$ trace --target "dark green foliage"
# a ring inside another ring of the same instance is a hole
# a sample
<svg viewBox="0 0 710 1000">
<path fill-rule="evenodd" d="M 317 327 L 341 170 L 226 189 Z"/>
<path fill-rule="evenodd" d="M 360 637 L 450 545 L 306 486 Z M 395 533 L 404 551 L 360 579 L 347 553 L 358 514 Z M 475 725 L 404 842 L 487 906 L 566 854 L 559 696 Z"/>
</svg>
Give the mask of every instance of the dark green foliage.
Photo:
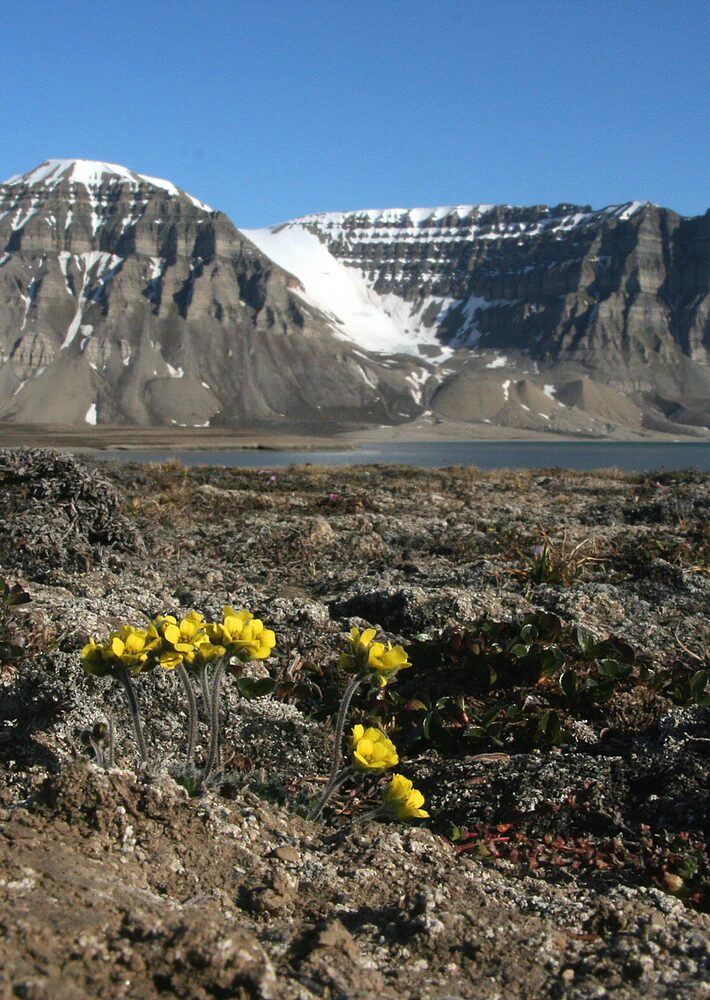
<svg viewBox="0 0 710 1000">
<path fill-rule="evenodd" d="M 21 585 L 17 583 L 11 584 L 0 576 L 0 603 L 7 609 L 16 607 L 30 602 L 31 598 Z"/>
<path fill-rule="evenodd" d="M 415 669 L 367 703 L 368 718 L 390 730 L 398 744 L 415 743 L 431 745 L 444 754 L 504 750 L 512 753 L 569 743 L 571 726 L 578 717 L 594 724 L 598 731 L 611 726 L 616 695 L 641 687 L 679 705 L 709 704 L 707 669 L 696 670 L 683 661 L 674 661 L 666 668 L 653 670 L 621 636 L 599 639 L 583 627 L 565 628 L 556 614 L 536 611 L 516 622 L 483 619 L 471 629 L 447 628 L 436 636 L 418 635 L 409 651 Z"/>
<path fill-rule="evenodd" d="M 263 697 L 272 693 L 275 687 L 275 681 L 269 677 L 266 677 L 257 679 L 241 676 L 236 682 L 240 695 L 248 700 L 252 700 L 256 698 Z"/>
</svg>

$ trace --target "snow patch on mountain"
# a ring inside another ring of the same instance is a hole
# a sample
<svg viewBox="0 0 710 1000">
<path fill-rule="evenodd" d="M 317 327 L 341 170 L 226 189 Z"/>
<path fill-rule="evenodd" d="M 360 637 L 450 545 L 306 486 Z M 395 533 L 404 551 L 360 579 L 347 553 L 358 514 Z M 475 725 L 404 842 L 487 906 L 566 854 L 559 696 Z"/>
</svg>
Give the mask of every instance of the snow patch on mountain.
<svg viewBox="0 0 710 1000">
<path fill-rule="evenodd" d="M 548 232 L 559 238 L 576 229 L 598 224 L 612 216 L 624 221 L 645 207 L 643 202 L 632 202 L 596 210 L 567 205 L 541 209 L 532 216 L 510 206 L 475 204 L 419 208 L 368 209 L 350 212 L 330 212 L 307 215 L 273 227 L 242 231 L 261 251 L 300 280 L 299 295 L 330 318 L 335 334 L 371 352 L 398 353 L 425 356 L 431 361 L 444 361 L 456 348 L 475 348 L 482 335 L 477 321 L 485 310 L 515 305 L 517 300 L 487 299 L 473 294 L 458 299 L 441 295 L 446 287 L 446 263 L 453 245 L 508 241 L 519 246 Z M 444 347 L 438 334 L 446 315 L 457 308 L 461 310 L 460 322 L 454 338 Z M 410 279 L 415 268 L 415 283 Z"/>
<path fill-rule="evenodd" d="M 426 327 L 421 317 L 431 303 L 428 299 L 412 303 L 392 294 L 383 296 L 377 293 L 364 275 L 354 268 L 347 267 L 335 258 L 317 235 L 294 223 L 268 229 L 242 230 L 243 234 L 277 264 L 298 278 L 302 286 L 297 292 L 304 300 L 328 316 L 332 323 L 335 334 L 371 352 L 417 354 L 424 347 L 437 349 L 440 361 L 451 355 L 451 350 L 441 345 L 436 336 L 436 326 Z M 440 296 L 431 300 L 443 312 L 449 307 L 445 300 Z"/>
<path fill-rule="evenodd" d="M 121 165 L 100 161 L 77 159 L 48 159 L 28 173 L 14 175 L 4 182 L 5 187 L 27 186 L 32 187 L 40 186 L 50 191 L 66 181 L 84 186 L 89 192 L 108 184 L 128 184 L 134 189 L 146 184 L 166 191 L 170 196 L 177 197 L 184 195 L 195 207 L 208 212 L 214 211 L 208 205 L 178 188 L 170 181 L 136 173 Z M 18 224 L 13 228 L 21 228 Z"/>
</svg>

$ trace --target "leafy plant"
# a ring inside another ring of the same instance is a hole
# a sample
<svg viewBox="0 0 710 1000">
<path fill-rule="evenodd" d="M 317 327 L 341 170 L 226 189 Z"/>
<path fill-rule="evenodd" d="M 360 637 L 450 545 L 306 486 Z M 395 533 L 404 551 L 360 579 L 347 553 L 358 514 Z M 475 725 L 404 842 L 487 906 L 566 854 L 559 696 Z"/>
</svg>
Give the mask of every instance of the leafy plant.
<svg viewBox="0 0 710 1000">
<path fill-rule="evenodd" d="M 0 603 L 7 609 L 14 608 L 30 602 L 31 598 L 21 585 L 17 583 L 11 584 L 1 576 L 0 578 Z"/>
<path fill-rule="evenodd" d="M 398 763 L 398 756 L 394 746 L 382 730 L 372 727 L 354 726 L 352 732 L 350 765 L 342 766 L 342 744 L 346 717 L 357 689 L 366 682 L 380 690 L 385 690 L 388 684 L 399 672 L 412 666 L 408 656 L 402 646 L 376 640 L 377 629 L 371 628 L 363 630 L 352 628 L 347 650 L 339 657 L 339 666 L 354 675 L 344 692 L 337 715 L 330 772 L 325 789 L 309 811 L 310 819 L 318 818 L 337 788 L 348 778 L 359 771 L 381 771 Z M 402 820 L 427 817 L 428 813 L 422 809 L 424 797 L 404 775 L 394 774 L 384 793 L 382 804 L 367 815 L 372 816 L 387 815 Z"/>
<path fill-rule="evenodd" d="M 572 546 L 565 533 L 561 541 L 555 543 L 546 532 L 542 532 L 540 542 L 534 546 L 530 553 L 518 549 L 518 553 L 526 567 L 529 580 L 533 583 L 571 584 L 580 578 L 587 566 L 602 561 L 596 556 L 594 543 L 588 538 Z M 591 545 L 591 551 L 587 550 Z"/>
<path fill-rule="evenodd" d="M 621 832 L 612 837 L 580 836 L 546 834 L 539 837 L 509 821 L 490 826 L 476 825 L 466 830 L 454 825 L 450 836 L 457 856 L 471 853 L 491 864 L 503 859 L 533 871 L 560 869 L 580 874 L 587 873 L 597 879 L 607 871 L 622 875 L 630 882 L 654 885 L 680 898 L 689 905 L 700 910 L 707 910 L 710 900 L 710 873 L 705 845 L 699 840 L 694 840 L 688 832 L 653 831 L 648 825 L 641 824 L 637 829 Z"/>
</svg>

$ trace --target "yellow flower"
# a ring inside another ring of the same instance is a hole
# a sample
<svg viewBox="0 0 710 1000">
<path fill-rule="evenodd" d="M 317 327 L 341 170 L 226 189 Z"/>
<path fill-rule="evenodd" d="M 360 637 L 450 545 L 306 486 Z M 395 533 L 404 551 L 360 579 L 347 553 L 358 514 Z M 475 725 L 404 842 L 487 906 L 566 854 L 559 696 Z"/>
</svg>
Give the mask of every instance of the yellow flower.
<svg viewBox="0 0 710 1000">
<path fill-rule="evenodd" d="M 224 649 L 211 643 L 206 630 L 207 626 L 201 614 L 192 610 L 180 621 L 173 615 L 160 615 L 152 622 L 161 635 L 163 650 L 159 657 L 159 664 L 165 669 L 174 669 L 181 663 L 191 666 L 198 666 L 226 653 Z"/>
<path fill-rule="evenodd" d="M 92 638 L 82 649 L 81 653 L 83 669 L 88 673 L 95 676 L 106 676 L 114 672 L 115 664 L 104 658 L 104 646 L 96 643 Z"/>
<path fill-rule="evenodd" d="M 391 678 L 400 670 L 411 666 L 407 654 L 400 645 L 392 647 L 391 643 L 375 642 L 376 629 L 372 628 L 361 631 L 354 627 L 350 633 L 349 647 L 339 658 L 340 667 L 351 672 L 370 671 L 380 687 L 384 687 Z"/>
<path fill-rule="evenodd" d="M 376 629 L 372 628 L 361 631 L 354 627 L 350 633 L 350 642 L 348 650 L 340 655 L 339 662 L 340 668 L 353 672 L 358 672 L 364 669 L 367 664 L 367 660 L 369 647 L 376 634 Z"/>
<path fill-rule="evenodd" d="M 397 819 L 404 820 L 419 818 L 427 818 L 430 814 L 421 808 L 425 800 L 421 792 L 413 788 L 412 782 L 401 774 L 394 774 L 390 783 L 384 790 L 384 809 Z"/>
<path fill-rule="evenodd" d="M 127 625 L 114 632 L 105 644 L 96 644 L 93 639 L 82 649 L 83 666 L 87 672 L 99 676 L 103 676 L 114 673 L 121 668 L 126 668 L 131 674 L 136 674 L 146 667 L 157 651 L 160 645 L 160 638 L 156 630 L 152 625 L 145 629 L 137 629 Z"/>
<path fill-rule="evenodd" d="M 401 645 L 393 646 L 388 641 L 386 646 L 380 642 L 374 642 L 369 646 L 367 665 L 374 673 L 377 678 L 380 687 L 385 687 L 387 683 L 399 670 L 412 667 L 407 654 Z"/>
<path fill-rule="evenodd" d="M 264 627 L 263 622 L 244 609 L 238 611 L 226 605 L 223 610 L 223 622 L 208 625 L 209 640 L 215 645 L 224 647 L 228 655 L 237 657 L 242 660 L 266 659 L 270 656 L 276 642 L 275 632 Z"/>
<path fill-rule="evenodd" d="M 163 669 L 172 670 L 178 667 L 183 662 L 184 656 L 181 652 L 174 650 L 167 650 L 159 654 L 158 662 Z"/>
<path fill-rule="evenodd" d="M 399 759 L 394 745 L 383 732 L 375 728 L 364 729 L 362 725 L 358 724 L 353 727 L 352 732 L 351 746 L 353 758 L 352 763 L 360 771 L 382 771 L 397 764 Z"/>
</svg>

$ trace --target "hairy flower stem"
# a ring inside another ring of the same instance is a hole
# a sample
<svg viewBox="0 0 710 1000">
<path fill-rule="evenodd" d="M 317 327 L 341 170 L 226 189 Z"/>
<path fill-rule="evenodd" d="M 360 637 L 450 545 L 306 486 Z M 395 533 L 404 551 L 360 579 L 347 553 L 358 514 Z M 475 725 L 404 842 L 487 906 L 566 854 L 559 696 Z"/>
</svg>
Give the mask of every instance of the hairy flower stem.
<svg viewBox="0 0 710 1000">
<path fill-rule="evenodd" d="M 367 676 L 366 671 L 356 675 L 352 680 L 345 691 L 336 720 L 333 751 L 331 763 L 331 768 L 326 788 L 310 814 L 311 818 L 317 818 L 326 804 L 334 789 L 342 757 L 342 742 L 345 725 L 345 720 L 353 697 L 357 689 Z"/>
<path fill-rule="evenodd" d="M 141 760 L 142 765 L 148 764 L 148 756 L 147 749 L 144 737 L 138 702 L 136 696 L 134 687 L 127 669 L 124 667 L 119 673 L 119 677 L 123 685 L 128 700 L 132 718 L 136 740 Z"/>
<path fill-rule="evenodd" d="M 186 757 L 186 764 L 190 765 L 193 763 L 197 731 L 197 706 L 193 687 L 183 663 L 177 665 L 176 671 L 183 685 L 188 703 L 188 735 Z"/>
<path fill-rule="evenodd" d="M 368 811 L 353 819 L 353 823 L 360 823 L 368 820 L 372 820 L 386 816 L 386 808 L 379 806 Z"/>
<path fill-rule="evenodd" d="M 317 819 L 320 815 L 323 809 L 332 796 L 344 782 L 348 778 L 357 773 L 356 767 L 345 767 L 329 780 L 318 802 L 309 814 L 309 818 L 313 819 Z"/>
<path fill-rule="evenodd" d="M 200 667 L 198 675 L 202 698 L 204 704 L 208 726 L 211 727 L 212 721 L 211 703 L 212 699 L 206 664 Z"/>
<path fill-rule="evenodd" d="M 108 746 L 106 756 L 105 754 L 106 767 L 111 769 L 114 765 L 115 743 L 115 731 L 112 714 L 107 713 L 108 737 Z"/>
<path fill-rule="evenodd" d="M 92 736 L 89 740 L 89 744 L 95 755 L 95 763 L 99 766 L 105 768 L 106 765 L 103 753 L 100 747 Z"/>
<path fill-rule="evenodd" d="M 211 742 L 209 755 L 202 780 L 206 781 L 212 773 L 216 762 L 218 758 L 220 730 L 219 707 L 219 702 L 221 682 L 227 665 L 227 659 L 223 658 L 217 665 L 212 682 L 211 723 Z"/>
</svg>

